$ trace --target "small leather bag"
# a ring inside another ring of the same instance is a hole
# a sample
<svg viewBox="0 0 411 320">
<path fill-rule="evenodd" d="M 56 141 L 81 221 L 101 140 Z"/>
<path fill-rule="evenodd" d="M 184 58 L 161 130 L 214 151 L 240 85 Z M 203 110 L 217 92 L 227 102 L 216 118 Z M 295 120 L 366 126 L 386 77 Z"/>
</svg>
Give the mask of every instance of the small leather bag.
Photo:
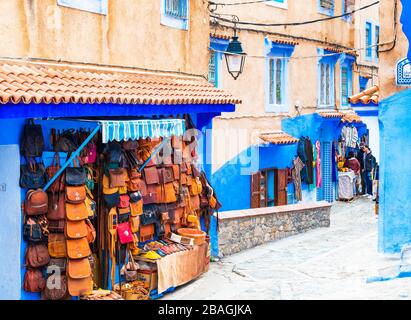
<svg viewBox="0 0 411 320">
<path fill-rule="evenodd" d="M 47 193 L 40 189 L 36 189 L 38 190 L 29 190 L 26 195 L 25 206 L 24 205 L 26 214 L 30 216 L 33 215 L 38 215 L 47 213 L 48 207 L 48 197 Z"/>
<path fill-rule="evenodd" d="M 43 163 L 36 163 L 35 159 L 26 160 L 27 163 L 25 165 L 21 165 L 20 174 L 20 187 L 26 189 L 37 189 L 42 188 L 46 185 L 47 181 L 47 177 L 46 170 Z"/>
<path fill-rule="evenodd" d="M 137 202 L 141 200 L 142 198 L 141 192 L 140 191 L 136 191 L 136 192 L 129 193 L 130 201 L 131 202 Z"/>
<path fill-rule="evenodd" d="M 143 193 L 143 202 L 144 204 L 148 204 L 159 203 L 161 199 L 161 186 L 158 184 L 155 184 L 151 185 L 147 185 L 147 193 L 145 196 Z"/>
<path fill-rule="evenodd" d="M 49 220 L 49 224 L 48 229 L 51 233 L 64 233 L 66 220 L 64 219 L 60 219 L 62 220 Z"/>
<path fill-rule="evenodd" d="M 157 217 L 158 213 L 157 206 L 153 205 L 144 205 L 143 208 L 143 213 L 140 217 L 140 221 L 141 225 L 146 225 L 156 223 L 158 219 Z"/>
<path fill-rule="evenodd" d="M 91 276 L 86 278 L 80 279 L 74 279 L 70 277 L 68 277 L 68 290 L 70 295 L 73 296 L 79 296 L 91 293 L 93 289 L 93 281 Z"/>
<path fill-rule="evenodd" d="M 44 234 L 42 229 L 39 223 L 37 223 L 34 219 L 28 218 L 25 222 L 23 229 L 23 238 L 25 241 L 29 241 L 35 243 L 44 242 L 47 240 L 47 236 Z"/>
<path fill-rule="evenodd" d="M 86 190 L 84 186 L 85 185 L 81 186 L 67 186 L 66 189 L 66 202 L 74 204 L 78 204 L 83 203 L 86 199 Z"/>
<path fill-rule="evenodd" d="M 26 292 L 30 292 L 34 293 L 41 292 L 43 291 L 46 285 L 46 281 L 40 269 L 27 269 L 26 273 L 25 274 L 23 284 L 23 288 Z"/>
<path fill-rule="evenodd" d="M 48 179 L 50 181 L 61 168 L 60 163 L 60 157 L 58 152 L 56 152 L 53 158 L 52 162 L 50 166 L 46 168 L 46 171 Z M 55 192 L 60 192 L 64 190 L 64 174 L 61 174 L 52 184 L 49 188 L 50 192 L 57 193 Z"/>
<path fill-rule="evenodd" d="M 120 195 L 120 201 L 118 205 L 119 208 L 128 208 L 130 204 L 130 197 L 126 194 L 122 195 Z"/>
<path fill-rule="evenodd" d="M 66 203 L 66 216 L 67 220 L 73 221 L 77 221 L 86 219 L 88 217 L 88 213 L 87 208 L 85 203 L 83 202 L 84 203 L 76 204 Z"/>
<path fill-rule="evenodd" d="M 160 183 L 166 184 L 165 183 L 173 182 L 175 180 L 174 177 L 174 172 L 172 167 L 170 166 L 171 167 L 167 167 L 159 169 Z"/>
<path fill-rule="evenodd" d="M 68 239 L 78 239 L 86 237 L 88 232 L 87 227 L 85 220 L 73 221 L 67 220 L 66 223 L 65 233 Z"/>
<path fill-rule="evenodd" d="M 193 181 L 193 182 L 189 187 L 190 194 L 193 196 L 199 195 L 202 191 L 202 184 L 199 178 L 197 176 Z"/>
<path fill-rule="evenodd" d="M 125 169 L 121 168 L 116 168 L 114 169 L 109 169 L 110 188 L 115 188 L 122 187 L 126 186 L 126 178 Z"/>
<path fill-rule="evenodd" d="M 25 262 L 27 267 L 30 268 L 39 268 L 47 265 L 50 261 L 50 257 L 49 252 L 46 245 L 44 244 L 32 244 L 27 247 L 25 257 Z"/>
<path fill-rule="evenodd" d="M 71 186 L 81 186 L 85 184 L 86 183 L 87 175 L 86 171 L 81 167 L 68 167 L 66 170 L 65 178 L 66 182 L 65 180 L 66 185 Z"/>
<path fill-rule="evenodd" d="M 78 259 L 87 258 L 91 253 L 90 249 L 89 244 L 86 237 L 78 239 L 66 239 L 67 250 L 67 254 L 69 259 Z"/>
<path fill-rule="evenodd" d="M 116 207 L 120 202 L 120 193 L 118 192 L 111 194 L 104 194 L 104 200 L 107 207 L 110 208 Z"/>
<path fill-rule="evenodd" d="M 155 225 L 153 224 L 149 224 L 147 225 L 140 225 L 140 226 L 139 238 L 140 242 L 144 242 L 153 239 L 153 238 L 155 234 Z"/>
<path fill-rule="evenodd" d="M 160 196 L 159 203 L 172 203 L 177 201 L 177 199 L 173 183 L 167 183 L 163 185 L 161 185 L 161 192 Z"/>
<path fill-rule="evenodd" d="M 130 219 L 130 224 L 131 230 L 134 234 L 135 233 L 139 231 L 140 224 L 140 221 L 139 216 L 132 216 Z"/>
<path fill-rule="evenodd" d="M 160 182 L 158 171 L 156 167 L 154 166 L 152 167 L 147 167 L 144 169 L 144 173 L 145 181 L 147 185 L 157 184 L 161 183 Z"/>
<path fill-rule="evenodd" d="M 137 202 L 132 202 L 130 203 L 131 215 L 132 216 L 134 217 L 142 214 L 143 212 L 143 201 L 141 200 Z"/>
<path fill-rule="evenodd" d="M 67 273 L 70 278 L 75 279 L 81 279 L 88 278 L 90 277 L 92 272 L 89 260 L 88 258 L 82 258 L 84 259 L 68 260 L 67 269 Z"/>
<path fill-rule="evenodd" d="M 114 194 L 119 192 L 119 188 L 117 187 L 114 188 L 110 187 L 110 178 L 108 176 L 104 175 L 103 176 L 103 194 Z"/>
<path fill-rule="evenodd" d="M 87 241 L 91 244 L 92 242 L 93 244 L 96 239 L 97 234 L 95 229 L 94 226 L 89 219 L 86 219 L 85 222 L 86 222 L 87 230 Z"/>
<path fill-rule="evenodd" d="M 63 300 L 68 297 L 67 277 L 64 275 L 60 275 L 60 277 L 56 277 L 55 281 L 58 281 L 58 285 L 54 284 L 52 288 L 50 288 L 46 285 L 44 290 L 43 293 L 43 298 L 47 300 Z"/>
<path fill-rule="evenodd" d="M 117 225 L 117 230 L 120 243 L 123 244 L 132 243 L 133 241 L 133 235 L 129 222 L 124 222 L 126 223 L 121 223 Z"/>
<path fill-rule="evenodd" d="M 48 244 L 48 251 L 51 257 L 54 258 L 62 258 L 66 257 L 67 248 L 66 247 L 66 240 L 64 234 L 60 233 L 55 233 L 57 234 L 51 234 L 49 235 Z"/>
<path fill-rule="evenodd" d="M 59 193 L 54 193 L 49 196 L 48 199 L 48 206 L 47 219 L 51 221 L 53 221 L 65 219 L 65 194 L 63 193 L 57 192 Z"/>
</svg>

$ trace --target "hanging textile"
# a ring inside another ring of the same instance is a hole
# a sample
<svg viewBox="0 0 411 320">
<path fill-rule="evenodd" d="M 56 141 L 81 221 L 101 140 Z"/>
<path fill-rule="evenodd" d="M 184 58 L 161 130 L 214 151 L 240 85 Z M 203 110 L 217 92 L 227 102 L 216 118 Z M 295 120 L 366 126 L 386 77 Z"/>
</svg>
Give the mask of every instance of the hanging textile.
<svg viewBox="0 0 411 320">
<path fill-rule="evenodd" d="M 185 130 L 184 120 L 180 119 L 159 119 L 153 120 L 141 119 L 143 120 L 117 121 L 99 121 L 102 128 L 102 142 L 107 143 L 114 140 L 118 141 L 137 140 L 141 138 L 155 138 L 176 136 L 180 136 L 184 134 Z"/>
<path fill-rule="evenodd" d="M 300 158 L 296 157 L 293 161 L 292 176 L 294 184 L 295 194 L 295 199 L 299 201 L 303 200 L 302 199 L 301 177 L 301 172 L 304 166 L 304 165 Z"/>
<path fill-rule="evenodd" d="M 307 169 L 307 180 L 306 182 L 310 185 L 314 183 L 314 168 L 313 149 L 313 145 L 309 137 L 308 136 L 305 140 L 305 148 L 306 160 L 305 165 Z"/>
<path fill-rule="evenodd" d="M 342 130 L 342 134 L 345 144 L 346 147 L 356 148 L 357 144 L 359 140 L 358 133 L 357 129 L 353 126 L 345 126 Z"/>
<path fill-rule="evenodd" d="M 306 154 L 305 146 L 305 142 L 306 138 L 305 137 L 301 137 L 298 143 L 297 150 L 297 155 L 302 163 L 304 164 L 304 166 L 301 171 L 301 181 L 307 183 L 308 179 L 308 174 L 307 169 L 305 165 L 307 161 Z"/>
<path fill-rule="evenodd" d="M 316 163 L 316 186 L 317 188 L 321 187 L 322 183 L 322 177 L 321 158 L 321 145 L 320 141 L 317 141 L 315 145 L 316 149 L 317 156 Z"/>
</svg>

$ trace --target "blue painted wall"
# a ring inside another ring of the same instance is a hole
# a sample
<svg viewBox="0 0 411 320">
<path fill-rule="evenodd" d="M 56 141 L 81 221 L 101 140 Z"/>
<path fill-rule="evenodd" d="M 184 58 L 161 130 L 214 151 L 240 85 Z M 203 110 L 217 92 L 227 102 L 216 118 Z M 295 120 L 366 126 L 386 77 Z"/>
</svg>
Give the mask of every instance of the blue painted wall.
<svg viewBox="0 0 411 320">
<path fill-rule="evenodd" d="M 411 99 L 411 89 L 408 89 L 392 96 L 380 102 L 379 114 L 380 130 L 380 168 L 379 233 L 379 239 L 378 243 L 380 252 L 391 253 L 399 252 L 404 244 L 411 243 L 411 202 L 410 198 L 411 190 L 411 166 L 409 162 L 411 158 L 411 115 L 410 111 Z"/>
</svg>

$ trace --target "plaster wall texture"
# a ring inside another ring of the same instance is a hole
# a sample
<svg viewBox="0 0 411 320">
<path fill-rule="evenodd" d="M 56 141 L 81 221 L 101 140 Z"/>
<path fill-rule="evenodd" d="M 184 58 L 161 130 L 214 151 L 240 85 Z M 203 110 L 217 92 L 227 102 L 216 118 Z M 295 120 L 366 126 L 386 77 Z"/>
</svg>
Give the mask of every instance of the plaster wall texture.
<svg viewBox="0 0 411 320">
<path fill-rule="evenodd" d="M 124 0 L 108 0 L 108 15 L 103 15 L 57 5 L 57 0 L 1 0 L 0 5 L 0 40 L 2 44 L 0 51 L 0 57 L 24 58 L 29 57 L 47 59 L 137 67 L 167 71 L 178 71 L 206 75 L 208 68 L 208 54 L 197 54 L 201 52 L 208 52 L 209 26 L 207 3 L 201 0 L 190 0 L 190 17 L 188 30 L 175 29 L 161 24 L 161 0 L 142 1 Z"/>
</svg>

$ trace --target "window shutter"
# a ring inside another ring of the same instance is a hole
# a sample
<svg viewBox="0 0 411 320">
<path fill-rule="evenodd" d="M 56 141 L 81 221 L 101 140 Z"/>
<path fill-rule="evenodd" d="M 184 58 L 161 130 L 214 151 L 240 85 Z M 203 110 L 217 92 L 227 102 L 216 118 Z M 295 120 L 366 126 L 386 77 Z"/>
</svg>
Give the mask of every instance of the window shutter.
<svg viewBox="0 0 411 320">
<path fill-rule="evenodd" d="M 216 86 L 216 54 L 215 52 L 211 52 L 210 54 L 209 67 L 209 82 Z"/>
<path fill-rule="evenodd" d="M 251 208 L 260 208 L 261 206 L 261 174 L 262 173 L 258 172 L 251 175 Z"/>
<path fill-rule="evenodd" d="M 320 0 L 320 6 L 325 9 L 330 10 L 332 10 L 334 6 L 334 0 Z"/>
<path fill-rule="evenodd" d="M 323 195 L 321 200 L 325 200 L 329 202 L 333 202 L 334 198 L 333 194 L 332 171 L 332 142 L 323 142 L 322 145 L 322 159 L 321 157 L 323 171 L 322 182 L 322 187 Z"/>
<path fill-rule="evenodd" d="M 276 206 L 287 205 L 288 197 L 288 191 L 287 174 L 287 170 L 285 169 L 277 169 L 275 173 L 275 204 Z"/>
</svg>

